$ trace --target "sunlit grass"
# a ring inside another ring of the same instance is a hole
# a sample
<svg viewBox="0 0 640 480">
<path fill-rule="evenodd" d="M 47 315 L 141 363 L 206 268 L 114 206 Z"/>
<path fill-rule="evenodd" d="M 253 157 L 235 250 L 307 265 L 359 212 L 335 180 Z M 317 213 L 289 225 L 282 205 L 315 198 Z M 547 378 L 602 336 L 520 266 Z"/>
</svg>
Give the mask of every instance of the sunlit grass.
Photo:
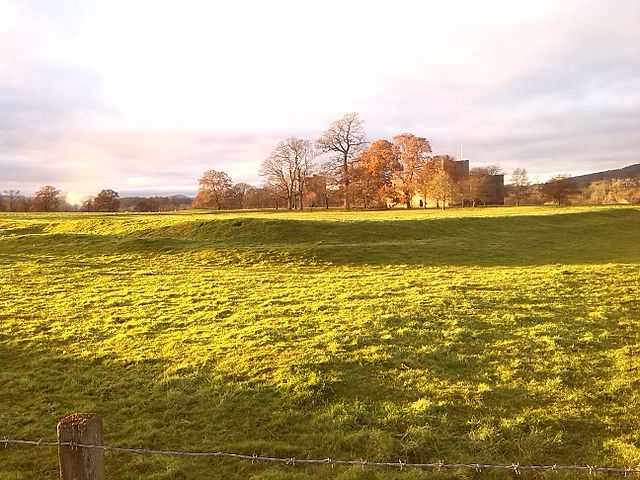
<svg viewBox="0 0 640 480">
<path fill-rule="evenodd" d="M 96 411 L 104 415 L 106 443 L 154 448 L 237 451 L 291 457 L 460 462 L 634 465 L 640 462 L 640 371 L 640 210 L 636 208 L 562 208 L 537 207 L 434 211 L 343 212 L 339 211 L 88 215 L 84 214 L 0 215 L 0 437 L 53 438 L 56 421 L 71 411 Z M 233 461 L 157 458 L 108 454 L 108 478 L 418 478 L 420 473 L 349 468 L 271 466 Z M 1 479 L 57 478 L 55 450 L 0 448 Z M 476 477 L 474 470 L 440 475 Z"/>
</svg>

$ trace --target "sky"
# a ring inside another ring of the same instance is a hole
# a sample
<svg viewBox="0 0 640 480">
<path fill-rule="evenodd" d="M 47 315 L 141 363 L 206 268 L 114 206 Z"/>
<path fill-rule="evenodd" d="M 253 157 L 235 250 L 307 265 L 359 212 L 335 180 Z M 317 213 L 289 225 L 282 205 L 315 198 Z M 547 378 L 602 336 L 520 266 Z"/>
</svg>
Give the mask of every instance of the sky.
<svg viewBox="0 0 640 480">
<path fill-rule="evenodd" d="M 640 0 L 581 1 L 557 0 L 412 1 L 374 2 L 339 0 L 304 1 L 118 0 L 0 0 L 0 190 L 17 189 L 30 196 L 40 185 L 54 185 L 76 202 L 107 187 L 124 194 L 195 194 L 199 177 L 206 169 L 225 170 L 235 182 L 260 183 L 259 168 L 278 142 L 293 135 L 315 141 L 332 122 L 351 112 L 359 113 L 370 141 L 407 132 L 429 139 L 435 154 L 460 155 L 460 144 L 472 167 L 499 163 L 507 173 L 525 167 L 532 178 L 543 180 L 556 173 L 582 174 L 640 163 Z"/>
</svg>

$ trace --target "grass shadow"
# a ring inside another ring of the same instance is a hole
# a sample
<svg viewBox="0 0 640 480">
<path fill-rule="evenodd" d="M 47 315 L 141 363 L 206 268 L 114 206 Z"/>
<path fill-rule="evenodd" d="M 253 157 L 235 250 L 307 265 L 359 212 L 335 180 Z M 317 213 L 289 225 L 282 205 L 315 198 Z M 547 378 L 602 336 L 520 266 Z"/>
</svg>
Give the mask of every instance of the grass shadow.
<svg viewBox="0 0 640 480">
<path fill-rule="evenodd" d="M 561 264 L 637 263 L 640 253 L 640 211 L 633 209 L 572 213 L 563 215 L 413 219 L 400 221 L 372 221 L 362 220 L 346 222 L 245 218 L 210 220 L 198 218 L 160 227 L 147 227 L 128 233 L 48 233 L 4 236 L 0 241 L 3 251 L 24 254 L 88 255 L 131 254 L 152 255 L 211 251 L 214 258 L 224 263 L 252 264 L 257 261 L 294 262 L 304 265 L 321 263 L 339 265 L 526 266 Z"/>
</svg>

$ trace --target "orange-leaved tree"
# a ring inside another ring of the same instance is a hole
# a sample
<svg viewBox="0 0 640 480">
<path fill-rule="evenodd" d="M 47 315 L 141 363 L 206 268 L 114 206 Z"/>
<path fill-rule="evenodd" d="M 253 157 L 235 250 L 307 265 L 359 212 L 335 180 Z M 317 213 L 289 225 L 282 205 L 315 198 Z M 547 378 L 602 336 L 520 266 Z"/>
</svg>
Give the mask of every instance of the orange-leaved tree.
<svg viewBox="0 0 640 480">
<path fill-rule="evenodd" d="M 199 180 L 199 188 L 196 196 L 193 202 L 193 206 L 197 208 L 202 207 L 221 209 L 222 203 L 233 185 L 232 181 L 228 174 L 222 171 L 208 170 L 204 172 Z"/>
<path fill-rule="evenodd" d="M 399 167 L 395 172 L 395 177 L 399 180 L 398 185 L 403 195 L 403 200 L 407 208 L 411 208 L 411 201 L 413 193 L 416 189 L 420 173 L 424 169 L 432 151 L 430 143 L 425 137 L 418 137 L 410 133 L 404 133 L 393 137 L 393 151 Z"/>
<path fill-rule="evenodd" d="M 401 168 L 397 160 L 392 143 L 384 139 L 380 139 L 373 142 L 368 149 L 362 152 L 357 158 L 353 168 L 353 176 L 356 190 L 360 195 L 364 208 L 369 208 L 373 206 L 386 206 L 387 198 L 391 196 L 393 173 Z"/>
</svg>

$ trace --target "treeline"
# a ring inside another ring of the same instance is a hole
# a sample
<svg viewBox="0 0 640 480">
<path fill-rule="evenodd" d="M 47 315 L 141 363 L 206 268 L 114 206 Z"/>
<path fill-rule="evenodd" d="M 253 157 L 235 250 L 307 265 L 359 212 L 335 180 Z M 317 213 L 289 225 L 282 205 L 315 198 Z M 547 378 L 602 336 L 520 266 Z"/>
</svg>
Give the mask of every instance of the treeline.
<svg viewBox="0 0 640 480">
<path fill-rule="evenodd" d="M 247 188 L 242 184 L 234 184 L 225 171 L 207 170 L 199 180 L 199 188 L 193 206 L 219 209 L 245 207 L 302 209 L 308 207 L 328 207 L 341 205 L 345 208 L 386 208 L 402 205 L 408 208 L 435 205 L 443 208 L 453 203 L 504 203 L 502 171 L 498 165 L 468 170 L 468 162 L 457 162 L 451 155 L 433 155 L 430 143 L 426 138 L 407 133 L 396 135 L 391 140 L 379 139 L 370 143 L 366 139 L 363 123 L 356 113 L 350 113 L 333 123 L 315 142 L 293 136 L 278 143 L 269 157 L 263 161 L 259 173 L 266 180 L 260 188 Z M 492 177 L 500 177 L 498 182 L 492 181 Z"/>
<path fill-rule="evenodd" d="M 517 206 L 519 197 L 521 204 L 539 204 L 548 203 L 582 205 L 613 204 L 640 204 L 640 177 L 603 180 L 594 181 L 587 184 L 578 184 L 574 178 L 565 175 L 556 175 L 546 182 L 541 184 L 528 185 L 524 188 L 520 188 L 513 183 L 507 185 L 505 203 Z"/>
<path fill-rule="evenodd" d="M 471 206 L 491 204 L 594 203 L 638 203 L 637 180 L 626 180 L 619 184 L 579 186 L 566 174 L 555 175 L 543 184 L 532 184 L 525 168 L 516 168 L 508 178 L 508 185 L 504 181 L 506 173 L 499 165 L 470 168 L 468 162 L 457 160 L 451 155 L 434 155 L 430 143 L 426 138 L 407 133 L 394 136 L 391 140 L 379 139 L 372 142 L 367 142 L 363 123 L 356 113 L 350 113 L 333 123 L 315 142 L 293 136 L 278 143 L 268 158 L 263 161 L 259 173 L 265 180 L 260 188 L 234 183 L 224 171 L 206 170 L 199 181 L 199 188 L 193 206 L 199 208 L 294 208 L 342 206 L 346 208 L 439 207 L 444 208 L 449 205 Z"/>
<path fill-rule="evenodd" d="M 601 180 L 583 186 L 566 174 L 555 175 L 545 183 L 531 182 L 525 168 L 517 168 L 509 175 L 507 186 L 504 181 L 505 173 L 499 165 L 470 168 L 467 160 L 457 160 L 449 154 L 434 155 L 428 139 L 411 133 L 402 133 L 391 138 L 367 141 L 363 123 L 356 113 L 351 113 L 334 122 L 315 142 L 293 136 L 278 143 L 269 156 L 262 162 L 259 173 L 264 180 L 263 185 L 255 186 L 242 182 L 235 184 L 226 172 L 207 169 L 200 178 L 195 199 L 183 196 L 120 197 L 113 189 L 104 189 L 79 205 L 69 205 L 60 197 L 61 191 L 50 185 L 43 186 L 31 197 L 26 197 L 16 190 L 6 190 L 0 197 L 0 209 L 10 211 L 40 211 L 79 210 L 91 212 L 132 211 L 147 212 L 193 208 L 234 209 L 291 209 L 343 207 L 350 208 L 436 207 L 499 204 L 517 205 L 550 203 L 563 204 L 640 203 L 640 178 Z"/>
<path fill-rule="evenodd" d="M 25 212 L 29 211 L 40 212 L 68 211 L 105 212 L 128 211 L 145 212 L 170 211 L 191 208 L 192 198 L 183 195 L 169 196 L 131 197 L 120 197 L 118 193 L 111 189 L 104 189 L 94 196 L 87 199 L 79 205 L 67 203 L 61 195 L 61 190 L 48 185 L 40 188 L 30 197 L 24 195 L 18 190 L 7 190 L 0 194 L 0 211 Z"/>
</svg>

